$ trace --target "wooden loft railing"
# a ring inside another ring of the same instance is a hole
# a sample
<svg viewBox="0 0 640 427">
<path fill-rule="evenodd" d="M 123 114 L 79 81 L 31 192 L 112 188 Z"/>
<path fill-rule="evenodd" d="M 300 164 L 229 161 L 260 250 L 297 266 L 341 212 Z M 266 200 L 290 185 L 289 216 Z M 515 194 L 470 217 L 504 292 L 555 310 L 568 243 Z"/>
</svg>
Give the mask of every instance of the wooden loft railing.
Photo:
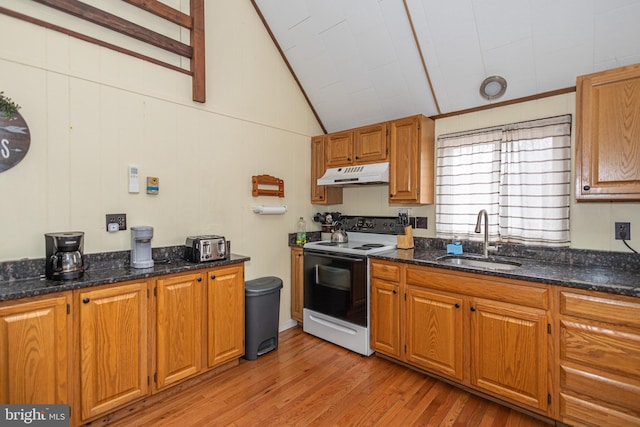
<svg viewBox="0 0 640 427">
<path fill-rule="evenodd" d="M 188 70 L 137 52 L 74 31 L 0 6 L 0 13 L 60 32 L 76 38 L 132 56 L 192 76 L 192 97 L 194 101 L 204 103 L 206 99 L 204 18 L 204 0 L 190 0 L 190 13 L 186 14 L 156 0 L 121 0 L 128 3 L 190 31 L 190 44 L 186 44 L 129 21 L 123 18 L 77 0 L 31 0 L 69 14 L 79 18 L 183 57 L 190 59 L 190 69 Z"/>
</svg>

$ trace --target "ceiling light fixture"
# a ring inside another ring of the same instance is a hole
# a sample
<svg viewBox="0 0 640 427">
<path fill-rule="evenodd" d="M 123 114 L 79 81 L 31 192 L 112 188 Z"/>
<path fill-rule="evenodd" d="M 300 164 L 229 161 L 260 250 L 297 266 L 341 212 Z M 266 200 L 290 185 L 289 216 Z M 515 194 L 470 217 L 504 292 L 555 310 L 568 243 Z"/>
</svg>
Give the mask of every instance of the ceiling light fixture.
<svg viewBox="0 0 640 427">
<path fill-rule="evenodd" d="M 507 87 L 507 82 L 503 77 L 499 76 L 490 76 L 483 81 L 480 87 L 479 91 L 481 96 L 486 99 L 490 101 L 499 98 L 505 94 Z"/>
</svg>

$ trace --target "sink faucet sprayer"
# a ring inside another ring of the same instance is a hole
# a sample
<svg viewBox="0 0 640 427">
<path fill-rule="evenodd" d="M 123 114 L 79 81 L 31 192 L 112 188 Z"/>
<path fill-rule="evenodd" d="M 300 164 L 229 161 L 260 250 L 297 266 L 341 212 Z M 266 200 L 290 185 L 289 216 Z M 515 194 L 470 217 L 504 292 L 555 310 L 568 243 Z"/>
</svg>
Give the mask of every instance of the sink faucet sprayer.
<svg viewBox="0 0 640 427">
<path fill-rule="evenodd" d="M 477 221 L 475 229 L 475 233 L 481 233 L 481 225 L 482 219 L 484 216 L 484 231 L 483 252 L 483 256 L 488 259 L 488 215 L 485 209 L 479 211 L 477 218 Z"/>
</svg>

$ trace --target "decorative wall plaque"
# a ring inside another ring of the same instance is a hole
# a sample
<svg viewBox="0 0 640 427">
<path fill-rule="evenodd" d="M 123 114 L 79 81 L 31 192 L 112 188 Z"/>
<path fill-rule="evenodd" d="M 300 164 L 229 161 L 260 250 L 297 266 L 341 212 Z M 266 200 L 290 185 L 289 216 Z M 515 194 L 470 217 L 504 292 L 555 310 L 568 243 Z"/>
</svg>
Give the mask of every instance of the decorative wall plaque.
<svg viewBox="0 0 640 427">
<path fill-rule="evenodd" d="M 16 112 L 9 119 L 2 113 L 0 113 L 0 173 L 5 171 L 17 165 L 26 155 L 30 146 L 30 133 L 26 122 L 20 113 Z"/>
</svg>

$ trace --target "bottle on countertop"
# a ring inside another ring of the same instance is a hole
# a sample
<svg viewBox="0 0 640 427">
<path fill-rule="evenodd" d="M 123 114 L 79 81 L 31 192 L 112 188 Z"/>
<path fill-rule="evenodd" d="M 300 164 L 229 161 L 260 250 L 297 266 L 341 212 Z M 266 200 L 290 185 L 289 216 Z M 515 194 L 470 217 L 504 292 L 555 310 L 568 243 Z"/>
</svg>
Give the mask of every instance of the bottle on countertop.
<svg viewBox="0 0 640 427">
<path fill-rule="evenodd" d="M 306 223 L 303 217 L 300 217 L 298 221 L 296 237 L 296 244 L 300 245 L 304 245 L 307 241 L 306 230 Z"/>
</svg>

